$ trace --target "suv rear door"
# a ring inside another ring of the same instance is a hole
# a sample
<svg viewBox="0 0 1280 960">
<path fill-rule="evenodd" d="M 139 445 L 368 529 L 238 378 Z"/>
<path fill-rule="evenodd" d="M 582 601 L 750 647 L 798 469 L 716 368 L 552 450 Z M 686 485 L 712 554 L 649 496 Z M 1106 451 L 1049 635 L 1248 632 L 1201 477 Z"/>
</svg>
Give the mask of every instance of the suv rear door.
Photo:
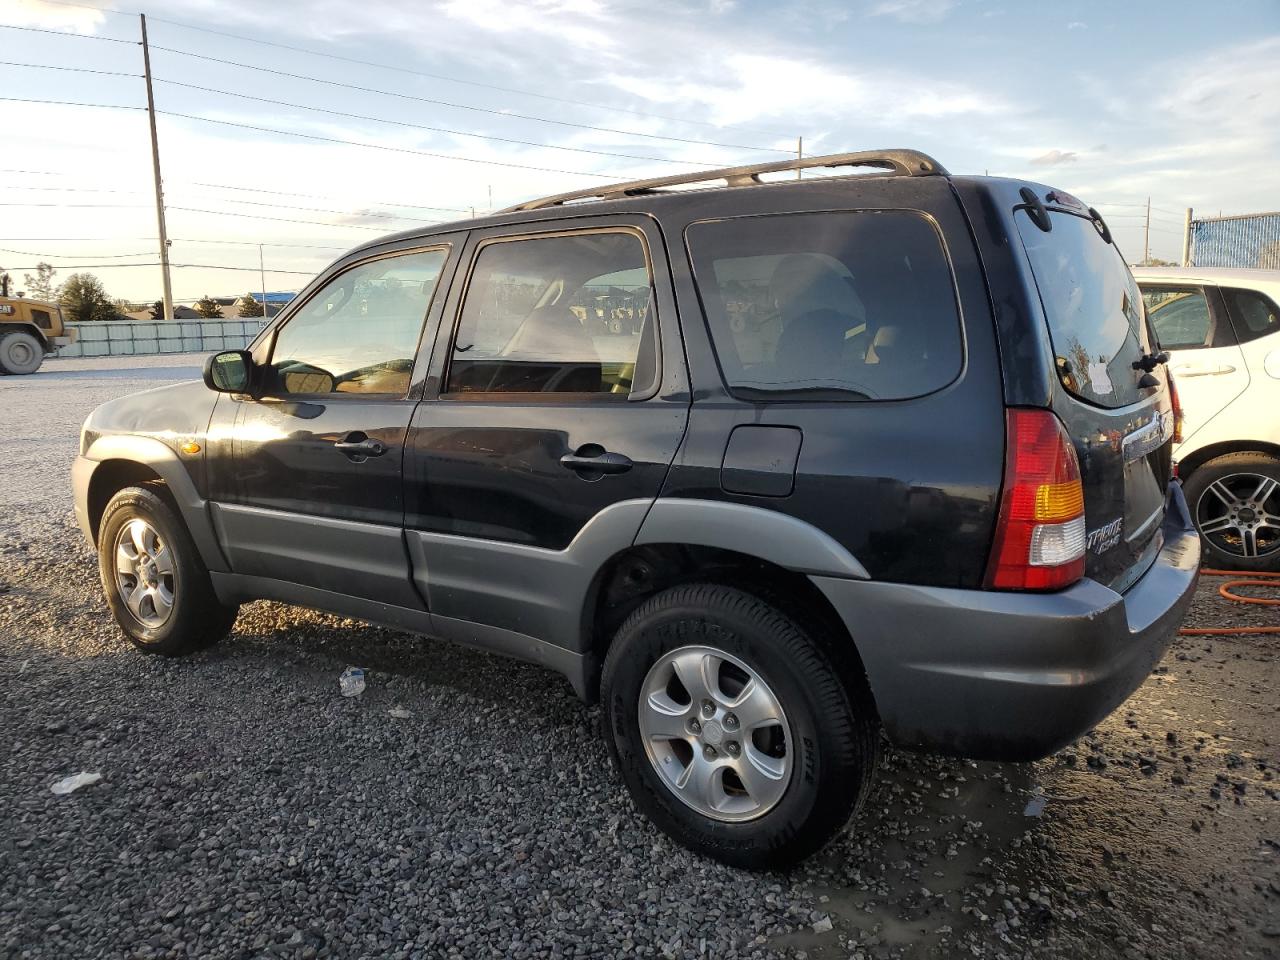
<svg viewBox="0 0 1280 960">
<path fill-rule="evenodd" d="M 1018 205 L 1013 214 L 1047 324 L 1057 381 L 1051 404 L 1075 445 L 1084 486 L 1086 521 L 1086 575 L 1121 592 L 1142 575 L 1158 551 L 1171 468 L 1171 416 L 1166 376 L 1158 366 L 1153 369 L 1154 386 L 1143 386 L 1142 359 L 1154 349 L 1144 319 L 1140 291 L 1105 226 L 1076 199 L 1054 190 L 1042 195 L 1047 205 Z M 1047 217 L 1047 230 L 1037 222 Z"/>
<path fill-rule="evenodd" d="M 1149 322 L 1160 348 L 1170 353 L 1169 369 L 1177 381 L 1184 419 L 1183 437 L 1189 439 L 1249 386 L 1250 374 L 1228 315 L 1228 311 L 1219 288 L 1211 284 L 1149 280 L 1139 280 Z"/>
<path fill-rule="evenodd" d="M 416 578 L 442 634 L 473 637 L 459 622 L 473 622 L 569 646 L 555 626 L 564 621 L 554 612 L 565 591 L 557 578 L 584 527 L 608 525 L 609 553 L 630 545 L 664 478 L 685 429 L 689 400 L 664 245 L 659 228 L 647 216 L 575 217 L 479 230 L 470 235 L 434 348 L 425 398 L 413 416 L 407 443 L 404 482 L 407 538 Z"/>
</svg>

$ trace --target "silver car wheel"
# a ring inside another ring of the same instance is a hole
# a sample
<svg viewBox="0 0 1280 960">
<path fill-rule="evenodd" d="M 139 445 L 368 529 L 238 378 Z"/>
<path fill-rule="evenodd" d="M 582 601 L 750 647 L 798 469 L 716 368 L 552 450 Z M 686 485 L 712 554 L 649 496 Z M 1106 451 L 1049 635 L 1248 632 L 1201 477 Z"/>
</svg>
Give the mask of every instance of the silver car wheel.
<svg viewBox="0 0 1280 960">
<path fill-rule="evenodd" d="M 1211 483 L 1200 496 L 1195 508 L 1195 520 L 1201 534 L 1222 551 L 1239 557 L 1254 558 L 1272 553 L 1280 548 L 1280 482 L 1270 477 L 1249 473 L 1227 475 Z"/>
<path fill-rule="evenodd" d="M 738 822 L 759 818 L 777 805 L 785 794 L 791 777 L 792 735 L 780 701 L 760 675 L 740 659 L 711 646 L 687 646 L 664 653 L 649 670 L 642 685 L 639 705 L 639 729 L 648 758 L 668 789 L 684 803 L 701 814 L 717 821 Z"/>
<path fill-rule="evenodd" d="M 164 625 L 173 611 L 175 584 L 174 561 L 172 553 L 152 525 L 142 518 L 135 517 L 127 521 L 117 534 L 113 552 L 114 574 L 119 595 L 132 617 L 144 627 L 154 629 Z"/>
</svg>

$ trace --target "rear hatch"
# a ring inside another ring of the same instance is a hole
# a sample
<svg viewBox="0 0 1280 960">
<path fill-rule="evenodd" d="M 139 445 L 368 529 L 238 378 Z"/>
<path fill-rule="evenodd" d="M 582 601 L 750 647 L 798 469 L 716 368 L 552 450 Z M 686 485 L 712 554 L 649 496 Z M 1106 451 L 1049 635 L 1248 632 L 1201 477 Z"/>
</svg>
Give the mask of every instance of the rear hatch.
<svg viewBox="0 0 1280 960">
<path fill-rule="evenodd" d="M 1138 287 L 1103 222 L 1075 198 L 1057 191 L 1039 193 L 1043 205 L 1021 206 L 1015 212 L 1016 227 L 1028 257 L 1050 335 L 1059 388 L 1055 390 L 1052 408 L 1064 424 L 1077 452 L 1084 491 L 1086 528 L 1086 575 L 1121 592 L 1142 575 L 1158 553 L 1171 466 L 1173 421 L 1166 372 L 1156 365 L 1143 386 L 1143 361 L 1153 350 Z"/>
</svg>

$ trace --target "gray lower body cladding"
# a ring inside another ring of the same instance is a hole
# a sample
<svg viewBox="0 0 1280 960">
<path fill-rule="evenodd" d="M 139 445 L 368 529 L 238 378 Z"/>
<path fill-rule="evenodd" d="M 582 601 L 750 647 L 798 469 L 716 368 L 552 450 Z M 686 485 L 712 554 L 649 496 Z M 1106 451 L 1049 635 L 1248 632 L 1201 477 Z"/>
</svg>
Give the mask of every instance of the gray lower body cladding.
<svg viewBox="0 0 1280 960">
<path fill-rule="evenodd" d="M 1087 578 L 1062 592 L 1043 594 L 964 590 L 812 577 L 843 618 L 861 655 L 884 727 L 891 740 L 900 746 L 973 758 L 1016 761 L 1041 758 L 1076 739 L 1113 711 L 1146 679 L 1177 631 L 1193 595 L 1199 568 L 1199 544 L 1178 485 L 1172 486 L 1162 549 L 1147 572 L 1123 595 Z"/>
</svg>

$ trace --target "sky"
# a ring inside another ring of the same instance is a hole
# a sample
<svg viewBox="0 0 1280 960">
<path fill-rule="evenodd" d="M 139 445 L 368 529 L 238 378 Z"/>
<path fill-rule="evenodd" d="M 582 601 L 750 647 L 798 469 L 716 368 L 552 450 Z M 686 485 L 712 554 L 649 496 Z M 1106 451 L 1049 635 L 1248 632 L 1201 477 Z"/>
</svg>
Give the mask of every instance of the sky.
<svg viewBox="0 0 1280 960">
<path fill-rule="evenodd" d="M 156 220 L 138 12 L 147 13 L 175 301 L 259 290 L 259 243 L 269 290 L 298 289 L 342 251 L 396 230 L 478 214 L 542 195 L 625 179 L 787 158 L 802 136 L 805 155 L 891 147 L 923 149 L 953 172 L 1021 177 L 1066 189 L 1101 209 L 1131 263 L 1143 257 L 1145 204 L 1151 199 L 1150 255 L 1176 260 L 1187 206 L 1204 215 L 1280 210 L 1280 0 L 1016 3 L 1011 0 L 692 0 L 660 3 L 631 0 L 443 0 L 167 0 L 154 8 L 41 0 L 0 0 L 0 265 L 18 280 L 39 260 L 54 264 L 58 281 L 82 267 L 100 277 L 111 296 L 148 303 L 161 296 Z"/>
</svg>

